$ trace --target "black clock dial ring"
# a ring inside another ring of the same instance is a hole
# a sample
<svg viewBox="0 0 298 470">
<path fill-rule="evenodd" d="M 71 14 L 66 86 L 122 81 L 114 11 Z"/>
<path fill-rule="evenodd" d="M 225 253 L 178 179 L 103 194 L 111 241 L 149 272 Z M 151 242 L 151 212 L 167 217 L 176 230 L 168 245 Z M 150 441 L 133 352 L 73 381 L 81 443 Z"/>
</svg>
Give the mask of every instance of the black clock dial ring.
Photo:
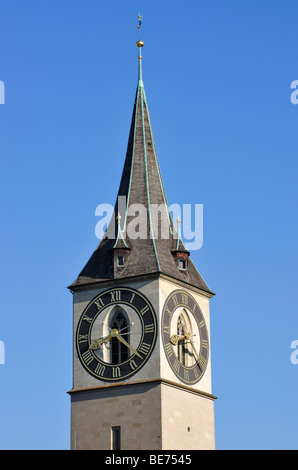
<svg viewBox="0 0 298 470">
<path fill-rule="evenodd" d="M 93 299 L 84 310 L 79 320 L 76 333 L 76 346 L 79 359 L 82 365 L 89 374 L 102 381 L 113 382 L 121 381 L 130 377 L 139 371 L 145 364 L 148 360 L 155 346 L 157 335 L 157 322 L 155 312 L 151 303 L 143 294 L 136 290 L 126 287 L 109 288 L 102 292 Z M 113 361 L 107 362 L 100 358 L 90 346 L 92 342 L 91 339 L 91 333 L 94 322 L 104 315 L 108 308 L 113 307 L 117 305 L 123 308 L 130 307 L 138 317 L 141 330 L 140 339 L 137 349 L 130 347 L 121 335 L 114 335 L 121 343 L 128 347 L 129 351 L 127 359 L 120 362 Z"/>
<path fill-rule="evenodd" d="M 209 339 L 207 327 L 202 311 L 193 296 L 183 290 L 178 289 L 172 292 L 165 301 L 162 314 L 161 327 L 162 340 L 165 353 L 169 364 L 172 370 L 180 381 L 190 386 L 198 382 L 203 376 L 207 367 L 209 355 Z M 177 309 L 185 309 L 189 317 L 192 324 L 196 329 L 197 335 L 194 339 L 191 334 L 191 330 L 180 336 L 177 334 L 176 325 L 173 325 L 175 316 Z M 185 364 L 177 354 L 178 343 L 184 341 L 190 344 L 187 352 L 188 356 L 192 358 L 191 364 Z"/>
</svg>

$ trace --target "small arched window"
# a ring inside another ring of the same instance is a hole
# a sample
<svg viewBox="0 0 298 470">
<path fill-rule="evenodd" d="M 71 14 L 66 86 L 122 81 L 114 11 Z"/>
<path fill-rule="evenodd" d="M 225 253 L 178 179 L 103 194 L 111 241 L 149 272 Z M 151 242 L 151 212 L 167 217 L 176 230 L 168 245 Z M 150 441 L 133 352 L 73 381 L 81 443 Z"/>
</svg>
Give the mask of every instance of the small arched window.
<svg viewBox="0 0 298 470">
<path fill-rule="evenodd" d="M 124 310 L 120 307 L 116 306 L 111 314 L 109 323 L 109 327 L 111 330 L 116 329 L 124 340 L 129 344 L 129 335 L 130 331 L 128 318 Z M 115 337 L 111 337 L 110 360 L 111 363 L 120 363 L 126 361 L 129 357 L 129 349 L 120 341 Z"/>
</svg>

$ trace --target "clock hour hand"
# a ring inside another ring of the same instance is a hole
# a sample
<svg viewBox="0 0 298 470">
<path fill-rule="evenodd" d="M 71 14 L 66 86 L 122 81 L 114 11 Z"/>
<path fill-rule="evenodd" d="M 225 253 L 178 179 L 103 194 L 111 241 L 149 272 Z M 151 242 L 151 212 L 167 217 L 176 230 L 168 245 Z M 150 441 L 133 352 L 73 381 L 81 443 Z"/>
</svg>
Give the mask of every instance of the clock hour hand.
<svg viewBox="0 0 298 470">
<path fill-rule="evenodd" d="M 174 345 L 177 345 L 179 341 L 183 340 L 187 338 L 187 335 L 185 335 L 179 336 L 175 334 L 173 335 L 172 335 L 169 341 Z"/>
<path fill-rule="evenodd" d="M 120 341 L 126 346 L 135 354 L 142 359 L 143 359 L 138 352 L 129 345 L 119 334 L 116 334 L 116 338 Z"/>
<path fill-rule="evenodd" d="M 194 345 L 192 340 L 191 339 L 191 333 L 189 332 L 184 335 L 179 336 L 177 335 L 172 335 L 169 341 L 174 345 L 177 345 L 179 341 L 183 340 L 185 339 L 189 341 L 193 349 L 194 355 L 195 355 L 197 360 L 199 360 L 199 356 Z"/>
<path fill-rule="evenodd" d="M 101 339 L 96 339 L 90 344 L 89 349 L 93 350 L 97 350 L 101 348 L 102 344 L 108 341 L 113 336 L 113 330 L 109 335 Z"/>
</svg>

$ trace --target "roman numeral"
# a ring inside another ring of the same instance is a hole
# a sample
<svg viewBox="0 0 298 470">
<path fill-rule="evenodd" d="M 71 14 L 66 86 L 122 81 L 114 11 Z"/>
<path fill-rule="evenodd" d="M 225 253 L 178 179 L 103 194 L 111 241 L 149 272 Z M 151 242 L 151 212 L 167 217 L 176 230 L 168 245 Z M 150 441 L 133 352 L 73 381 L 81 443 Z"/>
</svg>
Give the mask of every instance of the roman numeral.
<svg viewBox="0 0 298 470">
<path fill-rule="evenodd" d="M 94 371 L 98 376 L 103 376 L 105 371 L 105 366 L 100 363 L 99 362 Z"/>
<path fill-rule="evenodd" d="M 170 327 L 165 325 L 163 325 L 163 330 L 165 334 L 170 334 Z"/>
<path fill-rule="evenodd" d="M 172 295 L 174 296 L 172 297 L 175 307 L 178 303 L 178 300 L 176 295 Z"/>
<path fill-rule="evenodd" d="M 129 364 L 132 370 L 135 370 L 137 366 L 137 365 L 134 360 L 131 360 L 130 359 Z"/>
<path fill-rule="evenodd" d="M 105 304 L 103 302 L 101 298 L 100 298 L 94 301 L 95 306 L 96 305 L 99 311 L 102 307 L 104 307 Z"/>
<path fill-rule="evenodd" d="M 188 297 L 187 295 L 182 293 L 181 296 L 181 303 L 186 304 L 184 305 L 188 305 Z"/>
<path fill-rule="evenodd" d="M 173 366 L 174 369 L 177 373 L 178 375 L 180 371 L 180 364 L 177 358 L 176 358 L 174 363 Z"/>
<path fill-rule="evenodd" d="M 93 319 L 89 317 L 86 315 L 85 315 L 83 319 L 83 320 L 88 322 L 90 324 L 91 323 Z"/>
<path fill-rule="evenodd" d="M 88 340 L 88 335 L 79 335 L 78 340 L 79 344 L 84 343 L 82 342 L 87 342 Z"/>
<path fill-rule="evenodd" d="M 165 310 L 166 310 L 166 311 L 169 315 L 170 317 L 172 314 L 172 310 L 171 312 L 167 306 Z"/>
<path fill-rule="evenodd" d="M 201 342 L 202 346 L 202 348 L 204 348 L 208 349 L 208 341 L 206 340 L 202 340 L 202 344 Z"/>
<path fill-rule="evenodd" d="M 167 352 L 168 357 L 171 357 L 173 353 L 172 345 L 169 343 L 168 343 L 165 348 L 166 350 L 166 354 Z"/>
<path fill-rule="evenodd" d="M 184 380 L 189 381 L 189 371 L 186 369 L 184 369 Z"/>
<path fill-rule="evenodd" d="M 133 293 L 130 300 L 130 303 L 132 303 L 134 299 L 135 295 L 135 293 Z"/>
<path fill-rule="evenodd" d="M 206 367 L 207 363 L 206 359 L 201 355 L 199 357 L 199 364 L 201 369 Z"/>
<path fill-rule="evenodd" d="M 120 369 L 120 367 L 113 367 L 112 370 L 112 374 L 113 378 L 116 378 L 121 376 Z"/>
<path fill-rule="evenodd" d="M 121 299 L 121 291 L 112 291 L 110 292 L 111 298 L 111 302 L 119 302 Z"/>
<path fill-rule="evenodd" d="M 205 324 L 204 320 L 201 320 L 200 324 L 199 322 L 199 328 L 203 328 Z"/>
<path fill-rule="evenodd" d="M 91 350 L 89 350 L 85 351 L 82 355 L 82 357 L 84 361 L 87 366 L 92 362 L 94 358 L 90 351 Z"/>
<path fill-rule="evenodd" d="M 145 335 L 147 333 L 153 333 L 154 331 L 154 324 L 149 324 L 151 325 L 145 325 L 144 331 Z"/>
<path fill-rule="evenodd" d="M 149 353 L 150 349 L 150 345 L 149 345 L 146 343 L 142 343 L 141 347 L 138 350 L 139 353 L 146 355 Z"/>
<path fill-rule="evenodd" d="M 140 312 L 140 313 L 142 316 L 149 310 L 149 306 L 147 304 Z"/>
</svg>

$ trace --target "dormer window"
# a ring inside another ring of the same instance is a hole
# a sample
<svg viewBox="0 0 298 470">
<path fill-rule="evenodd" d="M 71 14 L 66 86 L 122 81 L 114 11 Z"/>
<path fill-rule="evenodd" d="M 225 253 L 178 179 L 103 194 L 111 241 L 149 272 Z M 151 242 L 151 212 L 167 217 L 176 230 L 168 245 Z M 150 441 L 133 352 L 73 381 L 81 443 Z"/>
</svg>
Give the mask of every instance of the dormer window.
<svg viewBox="0 0 298 470">
<path fill-rule="evenodd" d="M 123 267 L 124 265 L 124 257 L 122 256 L 118 256 L 117 259 L 117 267 Z"/>
<path fill-rule="evenodd" d="M 110 250 L 109 255 L 109 262 L 108 267 L 109 275 L 111 278 L 115 278 L 123 274 L 123 273 L 128 265 L 129 258 L 130 252 L 130 248 L 126 248 L 120 247 L 114 248 L 114 247 Z"/>
<path fill-rule="evenodd" d="M 187 270 L 187 260 L 183 259 L 179 259 L 178 262 L 178 266 L 180 270 L 185 270 L 183 271 Z"/>
</svg>

